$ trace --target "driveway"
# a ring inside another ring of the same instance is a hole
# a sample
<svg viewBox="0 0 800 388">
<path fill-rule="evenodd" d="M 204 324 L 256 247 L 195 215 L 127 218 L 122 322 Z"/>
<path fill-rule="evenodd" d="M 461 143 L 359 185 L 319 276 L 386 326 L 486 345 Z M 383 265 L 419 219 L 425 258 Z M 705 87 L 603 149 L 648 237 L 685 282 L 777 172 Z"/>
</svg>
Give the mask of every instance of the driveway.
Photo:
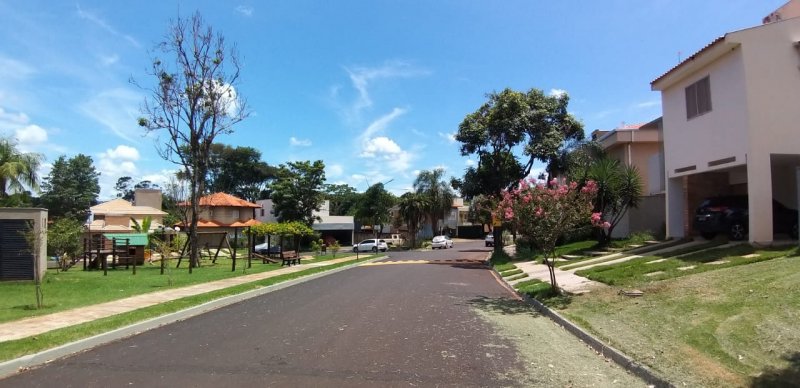
<svg viewBox="0 0 800 388">
<path fill-rule="evenodd" d="M 608 362 L 548 319 L 538 316 L 496 280 L 492 272 L 480 263 L 490 251 L 481 242 L 457 243 L 453 250 L 391 253 L 389 258 L 255 298 L 88 351 L 0 381 L 0 387 L 34 386 L 91 387 L 120 386 L 292 386 L 369 387 L 444 386 L 462 387 L 513 386 L 646 386 L 643 382 Z"/>
</svg>

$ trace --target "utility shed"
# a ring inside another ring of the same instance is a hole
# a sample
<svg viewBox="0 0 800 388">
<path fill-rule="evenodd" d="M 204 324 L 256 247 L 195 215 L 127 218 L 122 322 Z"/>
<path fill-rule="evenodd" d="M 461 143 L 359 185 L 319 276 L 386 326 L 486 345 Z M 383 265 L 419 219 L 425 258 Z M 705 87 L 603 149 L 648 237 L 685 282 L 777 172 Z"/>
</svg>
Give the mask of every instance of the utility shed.
<svg viewBox="0 0 800 388">
<path fill-rule="evenodd" d="M 47 267 L 47 230 L 46 226 L 48 213 L 47 209 L 37 208 L 0 208 L 0 280 L 35 280 L 38 269 L 38 278 L 43 277 Z M 38 257 L 34 257 L 35 248 L 31 247 L 26 239 L 25 234 L 31 231 L 32 226 L 34 235 L 38 237 Z"/>
</svg>

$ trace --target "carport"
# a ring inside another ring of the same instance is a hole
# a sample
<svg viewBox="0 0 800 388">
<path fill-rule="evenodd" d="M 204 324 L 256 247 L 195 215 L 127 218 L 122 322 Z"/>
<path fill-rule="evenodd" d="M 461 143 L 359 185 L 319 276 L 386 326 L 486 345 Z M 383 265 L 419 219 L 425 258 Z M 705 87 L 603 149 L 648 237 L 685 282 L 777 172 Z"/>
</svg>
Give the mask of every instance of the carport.
<svg viewBox="0 0 800 388">
<path fill-rule="evenodd" d="M 710 197 L 733 195 L 744 195 L 748 197 L 749 217 L 749 235 L 748 239 L 751 243 L 770 244 L 775 241 L 789 239 L 788 234 L 775 234 L 773 228 L 773 199 L 791 209 L 798 209 L 798 189 L 797 170 L 800 165 L 800 155 L 770 154 L 768 163 L 751 157 L 743 163 L 737 163 L 736 158 L 729 158 L 707 162 L 701 172 L 696 164 L 668 171 L 667 194 L 667 236 L 677 238 L 694 235 L 692 224 L 695 211 L 704 199 Z"/>
</svg>

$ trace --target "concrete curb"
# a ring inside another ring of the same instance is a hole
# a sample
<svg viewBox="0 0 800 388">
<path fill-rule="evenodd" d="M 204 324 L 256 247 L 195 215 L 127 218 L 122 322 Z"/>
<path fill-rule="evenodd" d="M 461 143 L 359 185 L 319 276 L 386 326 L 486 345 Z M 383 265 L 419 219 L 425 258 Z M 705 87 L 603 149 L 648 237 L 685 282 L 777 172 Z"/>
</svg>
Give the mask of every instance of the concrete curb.
<svg viewBox="0 0 800 388">
<path fill-rule="evenodd" d="M 588 345 L 604 357 L 610 358 L 621 367 L 644 380 L 648 384 L 654 387 L 663 388 L 672 388 L 676 386 L 659 376 L 651 370 L 620 351 L 606 344 L 602 341 L 535 299 L 526 294 L 521 293 L 514 288 L 492 268 L 492 269 L 505 284 L 524 301 L 532 306 L 540 313 L 546 316 Z"/>
<path fill-rule="evenodd" d="M 299 284 L 350 269 L 363 264 L 385 259 L 390 256 L 384 255 L 379 257 L 356 263 L 282 282 L 277 284 L 214 300 L 182 310 L 143 321 L 124 327 L 49 349 L 33 354 L 0 363 L 0 379 L 4 378 L 23 371 L 105 344 L 136 335 L 143 332 L 200 315 L 204 313 Z"/>
</svg>

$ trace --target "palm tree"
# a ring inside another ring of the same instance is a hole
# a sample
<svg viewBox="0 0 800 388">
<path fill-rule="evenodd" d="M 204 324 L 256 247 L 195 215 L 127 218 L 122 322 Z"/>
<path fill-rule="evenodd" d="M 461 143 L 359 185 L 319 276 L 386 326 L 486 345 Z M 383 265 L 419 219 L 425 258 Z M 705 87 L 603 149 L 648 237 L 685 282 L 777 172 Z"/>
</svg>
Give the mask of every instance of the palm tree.
<svg viewBox="0 0 800 388">
<path fill-rule="evenodd" d="M 408 227 L 411 240 L 411 247 L 416 249 L 416 238 L 420 225 L 424 220 L 426 216 L 426 211 L 429 206 L 429 204 L 426 197 L 420 194 L 411 192 L 401 195 L 398 205 L 399 207 L 399 215 Z"/>
<path fill-rule="evenodd" d="M 438 220 L 445 218 L 446 214 L 451 208 L 454 195 L 452 190 L 448 184 L 443 178 L 445 170 L 440 167 L 431 171 L 423 170 L 419 173 L 413 184 L 416 193 L 422 195 L 427 198 L 428 206 L 426 210 L 426 214 L 431 223 L 434 233 L 439 233 Z"/>
<path fill-rule="evenodd" d="M 16 147 L 16 142 L 7 138 L 0 138 L 0 196 L 4 197 L 17 192 L 23 192 L 26 186 L 31 189 L 38 192 L 39 188 L 39 179 L 37 171 L 40 166 L 43 159 L 43 155 L 36 153 L 28 153 L 20 152 Z"/>
</svg>

